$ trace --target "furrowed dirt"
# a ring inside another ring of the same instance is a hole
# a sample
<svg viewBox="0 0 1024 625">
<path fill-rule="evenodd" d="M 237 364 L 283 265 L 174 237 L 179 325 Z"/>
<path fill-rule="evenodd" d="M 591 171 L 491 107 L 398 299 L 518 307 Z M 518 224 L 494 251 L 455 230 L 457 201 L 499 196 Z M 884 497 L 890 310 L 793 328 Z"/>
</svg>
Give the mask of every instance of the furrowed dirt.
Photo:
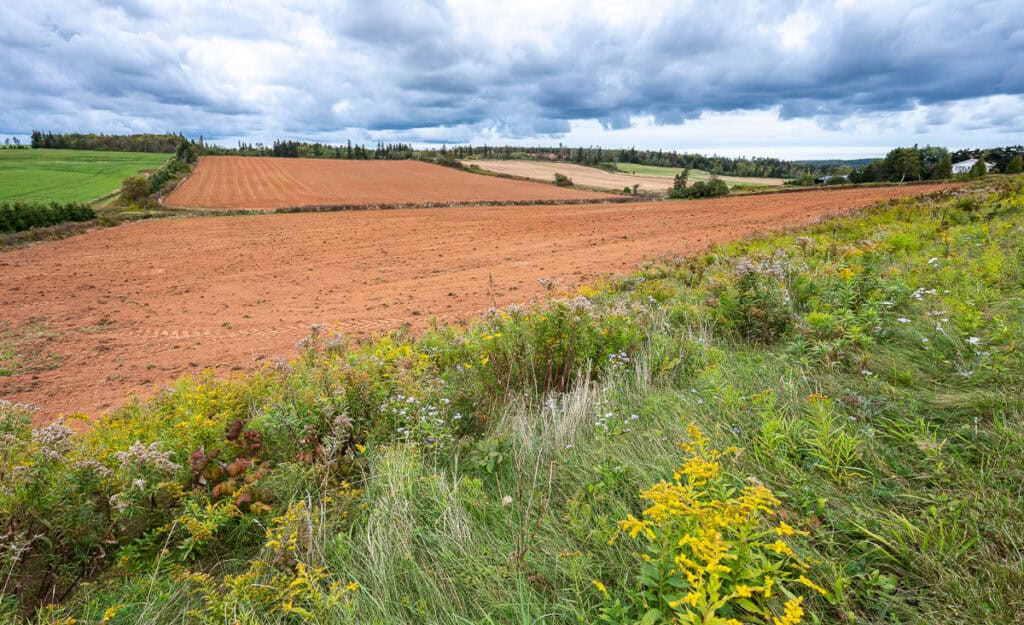
<svg viewBox="0 0 1024 625">
<path fill-rule="evenodd" d="M 367 161 L 210 156 L 202 158 L 192 174 L 164 199 L 164 205 L 175 208 L 240 209 L 265 210 L 309 206 L 460 203 L 503 201 L 597 200 L 613 197 L 605 194 L 565 188 L 547 184 L 482 176 L 417 161 Z"/>
<path fill-rule="evenodd" d="M 468 159 L 462 162 L 467 166 L 476 166 L 484 170 L 496 173 L 542 181 L 552 181 L 556 172 L 569 176 L 576 185 L 597 189 L 620 191 L 625 187 L 631 188 L 635 185 L 642 191 L 657 193 L 664 192 L 673 186 L 674 177 L 611 172 L 586 166 L 563 162 L 552 162 L 533 160 L 498 160 Z M 782 179 L 727 176 L 721 176 L 722 180 L 729 184 L 747 184 L 777 186 L 782 184 Z M 691 184 L 699 178 L 696 174 L 691 176 Z"/>
<path fill-rule="evenodd" d="M 145 397 L 179 376 L 209 367 L 221 373 L 258 368 L 280 356 L 291 357 L 312 323 L 320 323 L 360 337 L 410 324 L 415 330 L 425 328 L 433 317 L 446 323 L 470 318 L 493 305 L 528 302 L 543 295 L 537 279 L 557 279 L 568 285 L 591 281 L 596 275 L 628 271 L 645 259 L 692 254 L 712 244 L 769 230 L 805 224 L 821 217 L 892 198 L 940 190 L 954 185 L 922 185 L 913 187 L 829 190 L 696 201 L 558 206 L 489 207 L 240 216 L 138 222 L 0 254 L 0 370 L 0 398 L 42 405 L 41 421 L 78 410 L 95 416 L 122 403 L 133 392 Z"/>
</svg>

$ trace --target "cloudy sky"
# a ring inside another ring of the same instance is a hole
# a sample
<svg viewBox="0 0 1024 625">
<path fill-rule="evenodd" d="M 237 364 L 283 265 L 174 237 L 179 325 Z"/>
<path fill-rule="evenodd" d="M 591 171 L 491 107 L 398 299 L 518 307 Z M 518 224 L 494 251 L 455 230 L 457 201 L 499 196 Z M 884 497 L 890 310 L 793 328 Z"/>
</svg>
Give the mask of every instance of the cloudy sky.
<svg viewBox="0 0 1024 625">
<path fill-rule="evenodd" d="M 628 146 L 796 158 L 872 156 L 898 144 L 929 143 L 953 147 L 990 146 L 1024 143 L 1024 2 L 861 0 L 827 2 L 587 1 L 416 0 L 367 2 L 179 0 L 4 0 L 0 10 L 0 135 L 26 135 L 32 129 L 118 133 L 174 130 L 232 145 L 239 139 L 269 142 L 276 138 L 364 142 L 387 141 Z"/>
</svg>

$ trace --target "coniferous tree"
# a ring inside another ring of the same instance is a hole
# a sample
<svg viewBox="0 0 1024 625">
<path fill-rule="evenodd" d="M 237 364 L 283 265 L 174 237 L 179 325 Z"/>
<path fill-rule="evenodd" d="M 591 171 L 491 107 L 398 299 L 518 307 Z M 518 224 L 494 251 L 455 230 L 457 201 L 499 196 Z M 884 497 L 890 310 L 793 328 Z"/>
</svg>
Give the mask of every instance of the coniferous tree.
<svg viewBox="0 0 1024 625">
<path fill-rule="evenodd" d="M 937 164 L 931 176 L 934 179 L 947 179 L 952 177 L 952 161 L 948 152 Z"/>
<path fill-rule="evenodd" d="M 969 176 L 972 178 L 980 178 L 987 174 L 987 165 L 983 154 L 981 154 L 969 171 Z"/>
</svg>

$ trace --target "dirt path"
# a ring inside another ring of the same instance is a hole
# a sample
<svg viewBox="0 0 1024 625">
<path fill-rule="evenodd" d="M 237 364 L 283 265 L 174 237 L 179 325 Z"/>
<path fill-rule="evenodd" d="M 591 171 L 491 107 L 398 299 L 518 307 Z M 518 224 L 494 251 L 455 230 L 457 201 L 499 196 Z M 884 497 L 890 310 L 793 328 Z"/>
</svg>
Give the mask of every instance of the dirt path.
<svg viewBox="0 0 1024 625">
<path fill-rule="evenodd" d="M 799 225 L 829 214 L 893 197 L 919 194 L 943 188 L 939 186 L 835 190 L 683 202 L 404 210 L 222 217 L 138 222 L 0 254 L 0 370 L 0 398 L 41 404 L 45 420 L 61 412 L 84 411 L 94 415 L 119 405 L 131 392 L 146 396 L 181 375 L 211 367 L 220 372 L 255 368 L 281 355 L 290 357 L 311 323 L 323 323 L 361 337 L 408 323 L 423 329 L 432 318 L 450 322 L 472 317 L 493 304 L 526 303 L 540 295 L 539 278 L 559 279 L 568 284 L 590 281 L 597 274 L 628 271 L 645 259 L 694 253 L 711 244 L 775 228 Z"/>
<path fill-rule="evenodd" d="M 247 209 L 267 210 L 303 206 L 336 205 L 459 203 L 502 201 L 596 200 L 610 197 L 605 194 L 558 187 L 552 185 L 482 176 L 417 161 L 363 161 L 254 157 L 208 156 L 201 159 L 194 172 L 162 201 L 168 206 L 180 208 Z"/>
</svg>

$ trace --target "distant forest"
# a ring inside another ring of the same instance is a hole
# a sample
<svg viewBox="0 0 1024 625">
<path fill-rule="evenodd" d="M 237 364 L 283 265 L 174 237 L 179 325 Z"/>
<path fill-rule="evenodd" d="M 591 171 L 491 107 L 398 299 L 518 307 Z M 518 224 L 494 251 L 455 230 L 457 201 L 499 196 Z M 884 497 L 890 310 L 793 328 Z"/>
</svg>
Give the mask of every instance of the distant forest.
<svg viewBox="0 0 1024 625">
<path fill-rule="evenodd" d="M 119 135 L 72 133 L 56 133 L 33 130 L 31 134 L 31 148 L 41 148 L 133 152 L 164 153 L 173 153 L 183 141 L 188 141 L 184 135 L 171 133 L 159 134 L 141 134 Z"/>
<path fill-rule="evenodd" d="M 292 158 L 316 158 L 358 160 L 400 160 L 416 158 L 418 154 L 411 145 L 401 143 L 387 144 L 380 142 L 371 150 L 364 145 L 354 145 L 350 140 L 344 145 L 337 145 L 279 140 L 268 146 L 264 144 L 239 142 L 238 146 L 234 148 L 206 145 L 202 146 L 202 154 L 215 155 L 265 156 Z"/>
</svg>

